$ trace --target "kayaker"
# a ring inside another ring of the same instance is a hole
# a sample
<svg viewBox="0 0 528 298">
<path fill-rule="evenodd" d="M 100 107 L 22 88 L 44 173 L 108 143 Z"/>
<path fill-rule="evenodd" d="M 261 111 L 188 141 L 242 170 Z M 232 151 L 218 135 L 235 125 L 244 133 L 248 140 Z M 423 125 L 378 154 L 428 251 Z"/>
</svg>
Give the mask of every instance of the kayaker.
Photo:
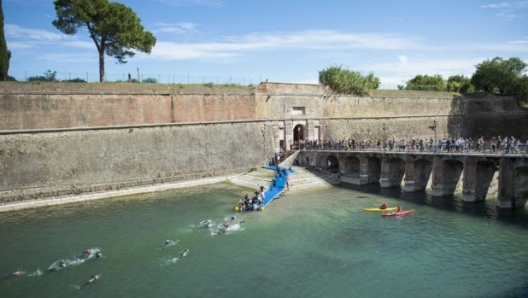
<svg viewBox="0 0 528 298">
<path fill-rule="evenodd" d="M 387 209 L 387 204 L 384 202 L 380 207 L 380 209 L 385 210 L 383 209 Z"/>
<path fill-rule="evenodd" d="M 401 207 L 399 206 L 397 206 L 397 212 L 400 212 L 401 211 Z"/>
</svg>

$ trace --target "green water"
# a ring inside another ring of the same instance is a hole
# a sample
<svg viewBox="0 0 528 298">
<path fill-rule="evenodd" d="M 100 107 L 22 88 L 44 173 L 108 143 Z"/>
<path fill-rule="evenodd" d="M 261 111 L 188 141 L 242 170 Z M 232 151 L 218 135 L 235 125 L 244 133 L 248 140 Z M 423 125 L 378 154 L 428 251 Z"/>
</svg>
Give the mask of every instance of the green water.
<svg viewBox="0 0 528 298">
<path fill-rule="evenodd" d="M 240 229 L 223 235 L 215 235 L 214 230 L 196 230 L 195 225 L 203 219 L 212 219 L 216 226 L 231 216 L 234 205 L 249 190 L 226 184 L 217 184 L 168 192 L 0 214 L 0 275 L 22 269 L 30 274 L 40 267 L 43 275 L 0 279 L 0 297 L 302 297 L 528 297 L 528 216 L 525 210 L 497 212 L 492 201 L 466 205 L 455 198 L 432 198 L 424 193 L 403 195 L 399 190 L 383 191 L 376 187 L 358 189 L 328 188 L 290 193 L 270 204 L 265 212 L 238 214 L 238 219 L 245 220 Z M 103 258 L 90 261 L 49 274 L 46 270 L 56 260 L 73 257 L 89 247 L 99 247 L 103 253 Z M 404 209 L 416 209 L 415 215 L 398 218 L 381 218 L 379 214 L 362 212 L 362 207 L 375 207 L 384 201 L 391 205 L 402 205 Z M 98 281 L 77 291 L 76 286 L 81 285 L 95 274 L 101 274 Z M 176 245 L 161 250 L 164 239 L 177 241 Z M 190 251 L 188 255 L 177 260 L 173 259 L 187 247 Z"/>
</svg>

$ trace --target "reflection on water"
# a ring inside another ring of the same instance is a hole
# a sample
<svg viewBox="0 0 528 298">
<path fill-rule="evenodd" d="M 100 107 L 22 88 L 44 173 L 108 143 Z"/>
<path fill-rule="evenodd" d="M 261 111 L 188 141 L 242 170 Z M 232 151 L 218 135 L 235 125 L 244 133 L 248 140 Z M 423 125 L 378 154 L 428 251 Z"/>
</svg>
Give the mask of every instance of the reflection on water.
<svg viewBox="0 0 528 298">
<path fill-rule="evenodd" d="M 0 273 L 6 274 L 0 281 L 0 297 L 72 297 L 73 293 L 96 297 L 171 297 L 175 295 L 182 297 L 407 297 L 525 297 L 528 292 L 527 210 L 503 210 L 495 208 L 493 200 L 466 204 L 456 197 L 433 198 L 427 193 L 404 193 L 399 189 L 381 189 L 377 186 L 324 188 L 287 194 L 269 205 L 264 212 L 234 213 L 233 208 L 247 190 L 227 183 L 146 195 L 0 214 Z M 87 247 L 104 248 L 104 257 L 97 261 L 83 262 L 66 270 L 37 276 L 7 277 L 10 272 L 27 269 L 32 272 L 62 258 L 76 255 Z M 382 202 L 415 210 L 414 214 L 399 218 L 381 218 L 378 212 L 363 212 L 362 208 L 379 206 Z M 100 274 L 98 281 L 76 293 L 73 285 L 84 284 L 93 274 Z M 238 228 L 220 235 L 216 233 L 227 222 Z M 204 220 L 212 222 L 203 228 L 197 228 Z"/>
<path fill-rule="evenodd" d="M 526 208 L 517 210 L 497 208 L 495 199 L 489 199 L 476 202 L 464 202 L 462 199 L 455 195 L 440 197 L 433 197 L 430 192 L 426 191 L 414 192 L 404 192 L 401 187 L 387 188 L 380 188 L 378 184 L 372 184 L 360 186 L 341 184 L 339 188 L 349 189 L 364 193 L 399 199 L 400 203 L 408 202 L 419 205 L 423 205 L 430 206 L 438 210 L 444 210 L 456 212 L 468 216 L 482 217 L 496 220 L 504 223 L 521 225 L 528 229 L 528 213 Z"/>
</svg>

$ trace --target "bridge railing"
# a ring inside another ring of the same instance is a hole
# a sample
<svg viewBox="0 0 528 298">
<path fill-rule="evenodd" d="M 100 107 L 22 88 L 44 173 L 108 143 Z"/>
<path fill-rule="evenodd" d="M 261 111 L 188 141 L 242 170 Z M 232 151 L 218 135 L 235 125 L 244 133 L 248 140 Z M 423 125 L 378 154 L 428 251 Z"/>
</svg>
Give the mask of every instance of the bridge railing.
<svg viewBox="0 0 528 298">
<path fill-rule="evenodd" d="M 315 145 L 311 143 L 300 143 L 300 150 L 331 150 L 354 151 L 396 152 L 435 152 L 435 148 L 432 144 L 414 145 L 414 146 L 406 144 L 379 144 L 369 144 L 351 145 L 340 143 L 327 143 Z M 495 143 L 494 147 L 491 141 L 487 141 L 481 146 L 473 146 L 461 146 L 442 144 L 437 145 L 436 152 L 441 153 L 470 153 L 493 154 L 528 154 L 528 144 L 520 144 L 510 148 L 502 145 L 498 148 Z"/>
</svg>

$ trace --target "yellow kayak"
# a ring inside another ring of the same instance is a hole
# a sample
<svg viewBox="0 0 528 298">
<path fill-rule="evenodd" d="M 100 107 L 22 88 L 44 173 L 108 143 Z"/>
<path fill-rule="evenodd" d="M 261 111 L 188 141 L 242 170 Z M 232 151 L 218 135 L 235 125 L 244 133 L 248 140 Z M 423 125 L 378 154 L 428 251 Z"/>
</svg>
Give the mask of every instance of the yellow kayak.
<svg viewBox="0 0 528 298">
<path fill-rule="evenodd" d="M 397 207 L 388 207 L 384 209 L 380 209 L 379 207 L 375 208 L 363 208 L 363 211 L 370 212 L 377 212 L 388 211 L 392 211 L 397 210 Z"/>
</svg>

